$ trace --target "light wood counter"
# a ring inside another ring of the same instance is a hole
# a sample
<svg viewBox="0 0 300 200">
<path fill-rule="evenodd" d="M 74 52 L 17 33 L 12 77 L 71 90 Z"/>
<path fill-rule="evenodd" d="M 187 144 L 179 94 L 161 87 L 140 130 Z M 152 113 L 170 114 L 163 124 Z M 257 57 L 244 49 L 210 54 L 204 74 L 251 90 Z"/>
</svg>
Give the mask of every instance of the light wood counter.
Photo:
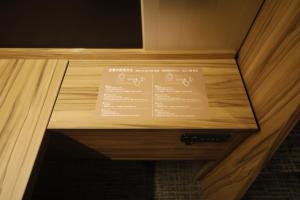
<svg viewBox="0 0 300 200">
<path fill-rule="evenodd" d="M 143 61 L 139 60 L 109 61 L 89 61 L 71 60 L 68 67 L 63 83 L 48 126 L 49 129 L 147 129 L 151 128 L 160 129 L 193 129 L 238 130 L 243 129 L 252 130 L 256 130 L 257 126 L 236 64 L 234 59 L 206 59 L 202 60 L 151 60 Z M 182 120 L 149 120 L 145 119 L 123 120 L 122 123 L 112 120 L 103 120 L 96 112 L 96 104 L 99 87 L 101 83 L 103 67 L 107 66 L 179 66 L 183 67 L 190 66 L 201 68 L 204 77 L 208 100 L 210 117 L 206 119 L 192 120 L 194 119 Z"/>
<path fill-rule="evenodd" d="M 67 60 L 19 60 L 13 59 L 3 60 L 0 60 L 0 200 L 21 199 L 23 195 L 41 143 L 57 94 L 62 79 L 66 68 Z"/>
</svg>

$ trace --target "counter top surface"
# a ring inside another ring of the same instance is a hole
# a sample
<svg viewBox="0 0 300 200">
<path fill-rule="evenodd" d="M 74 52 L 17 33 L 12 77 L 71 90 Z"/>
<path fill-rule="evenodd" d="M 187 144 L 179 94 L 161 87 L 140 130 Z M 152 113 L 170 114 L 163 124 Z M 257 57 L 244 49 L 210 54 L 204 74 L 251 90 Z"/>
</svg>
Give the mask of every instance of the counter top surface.
<svg viewBox="0 0 300 200">
<path fill-rule="evenodd" d="M 25 190 L 28 181 L 46 129 L 50 116 L 67 64 L 67 60 L 62 60 L 52 59 L 48 60 L 44 59 L 1 59 L 0 62 L 0 199 L 6 200 L 13 199 L 21 199 Z"/>
<path fill-rule="evenodd" d="M 256 130 L 257 126 L 249 102 L 239 71 L 234 59 L 216 59 L 172 60 L 136 60 L 120 60 L 116 61 L 104 60 L 70 60 L 68 68 L 54 108 L 48 128 L 51 129 L 188 129 L 241 130 Z M 172 67 L 201 69 L 203 77 L 203 82 L 208 102 L 208 115 L 203 114 L 203 116 L 187 118 L 174 117 L 164 118 L 149 118 L 142 115 L 139 117 L 104 117 L 99 114 L 99 101 L 97 104 L 98 97 L 104 94 L 97 94 L 104 91 L 100 89 L 109 79 L 106 71 L 108 67 L 125 68 L 133 67 L 138 68 Z"/>
</svg>

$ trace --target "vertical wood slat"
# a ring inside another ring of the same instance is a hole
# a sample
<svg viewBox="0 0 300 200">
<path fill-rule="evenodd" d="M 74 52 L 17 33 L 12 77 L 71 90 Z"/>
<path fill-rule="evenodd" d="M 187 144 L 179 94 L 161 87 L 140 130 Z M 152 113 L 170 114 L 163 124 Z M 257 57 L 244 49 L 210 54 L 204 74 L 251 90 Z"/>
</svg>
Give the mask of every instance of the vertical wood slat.
<svg viewBox="0 0 300 200">
<path fill-rule="evenodd" d="M 21 199 L 25 189 L 46 128 L 48 123 L 55 100 L 67 65 L 67 60 L 39 60 L 27 59 L 23 60 L 9 59 L 2 59 L 0 62 L 0 150 L 0 200 Z"/>
<path fill-rule="evenodd" d="M 222 161 L 200 181 L 202 193 L 204 199 L 240 199 L 259 173 L 264 165 L 269 159 L 299 119 L 300 111 L 300 85 L 299 81 L 300 77 L 300 0 L 267 0 L 264 5 L 247 38 L 239 53 L 238 62 L 255 111 L 261 128 L 260 132 L 251 136 L 246 140 L 226 158 Z"/>
</svg>

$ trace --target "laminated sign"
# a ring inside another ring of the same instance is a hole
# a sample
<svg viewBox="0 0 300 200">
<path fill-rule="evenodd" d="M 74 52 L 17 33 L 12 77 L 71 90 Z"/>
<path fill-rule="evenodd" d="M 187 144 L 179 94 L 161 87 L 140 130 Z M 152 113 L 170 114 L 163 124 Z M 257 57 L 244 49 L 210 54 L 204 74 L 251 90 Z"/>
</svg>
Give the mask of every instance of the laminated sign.
<svg viewBox="0 0 300 200">
<path fill-rule="evenodd" d="M 101 117 L 108 118 L 120 118 L 124 117 L 128 118 L 159 119 L 172 119 L 176 118 L 193 119 L 204 119 L 208 117 L 208 99 L 206 93 L 205 86 L 202 73 L 200 67 L 142 67 L 138 66 L 132 67 L 126 67 L 105 67 L 99 90 L 97 105 L 97 112 Z"/>
</svg>

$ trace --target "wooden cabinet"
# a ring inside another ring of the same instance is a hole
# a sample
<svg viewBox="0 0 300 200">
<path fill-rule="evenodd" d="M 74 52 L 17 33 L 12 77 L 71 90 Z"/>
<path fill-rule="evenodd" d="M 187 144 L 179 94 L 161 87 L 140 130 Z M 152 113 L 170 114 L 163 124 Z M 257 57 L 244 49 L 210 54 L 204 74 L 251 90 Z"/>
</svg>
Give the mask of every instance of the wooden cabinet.
<svg viewBox="0 0 300 200">
<path fill-rule="evenodd" d="M 249 134 L 257 131 L 257 125 L 236 64 L 234 59 L 202 59 L 144 60 L 139 60 L 137 54 L 135 59 L 119 61 L 103 60 L 71 60 L 63 82 L 47 129 L 64 135 L 112 159 L 195 159 L 214 160 L 224 155 Z M 209 116 L 200 119 L 190 118 L 183 119 L 173 118 L 150 118 L 140 117 L 132 118 L 128 117 L 124 118 L 115 117 L 103 118 L 97 112 L 97 102 L 99 95 L 99 89 L 104 83 L 104 69 L 111 66 L 119 68 L 138 67 L 165 67 L 169 66 L 185 68 L 192 67 L 202 71 L 204 85 L 208 101 L 208 108 Z M 181 138 L 188 133 L 187 139 L 197 138 L 195 144 L 187 145 Z M 229 138 L 222 139 L 225 134 L 230 134 Z"/>
</svg>

